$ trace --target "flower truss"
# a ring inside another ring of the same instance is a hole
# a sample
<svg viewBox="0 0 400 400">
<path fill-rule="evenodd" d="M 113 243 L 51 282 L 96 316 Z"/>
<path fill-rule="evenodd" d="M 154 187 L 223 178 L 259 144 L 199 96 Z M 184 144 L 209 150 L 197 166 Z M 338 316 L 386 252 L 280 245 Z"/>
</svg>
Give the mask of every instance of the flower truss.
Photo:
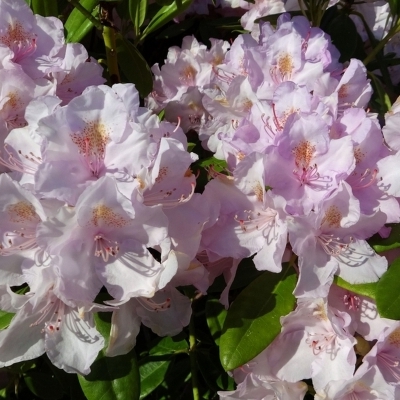
<svg viewBox="0 0 400 400">
<path fill-rule="evenodd" d="M 231 7 L 247 10 L 241 21 L 251 33 L 240 34 L 231 42 L 211 38 L 209 49 L 193 36 L 185 36 L 181 47 L 170 47 L 164 66 L 153 65 L 154 86 L 144 106 L 133 83 L 105 85 L 101 67 L 80 44 L 65 43 L 62 22 L 56 18 L 34 15 L 24 1 L 0 0 L 0 310 L 15 314 L 8 327 L 0 332 L 0 368 L 46 354 L 55 367 L 86 376 L 101 349 L 110 357 L 126 354 L 134 347 L 142 324 L 160 336 L 174 336 L 190 323 L 192 311 L 190 300 L 180 288 L 192 285 L 199 295 L 205 295 L 219 274 L 227 281 L 219 301 L 229 309 L 229 292 L 240 262 L 251 257 L 256 269 L 272 275 L 280 272 L 285 261 L 296 271 L 295 306 L 288 315 L 280 315 L 281 331 L 265 350 L 232 372 L 238 388 L 219 392 L 220 399 L 303 399 L 311 383 L 317 400 L 400 399 L 400 322 L 380 317 L 373 299 L 340 287 L 338 280 L 352 285 L 377 283 L 388 268 L 388 261 L 367 242 L 375 233 L 388 238 L 391 224 L 400 222 L 400 182 L 398 168 L 400 162 L 399 103 L 386 114 L 383 130 L 377 115 L 366 109 L 373 91 L 364 64 L 355 57 L 343 65 L 329 36 L 302 16 L 281 15 L 275 26 L 262 20 L 258 26 L 254 21 L 262 15 L 292 10 L 296 5 L 280 2 L 232 2 Z M 200 156 L 188 150 L 187 134 L 197 134 L 202 147 L 226 167 L 220 172 L 210 166 L 205 188 L 197 188 L 198 174 L 192 172 Z M 112 313 L 109 337 L 106 341 L 93 321 L 95 312 Z M 194 2 L 188 12 L 209 12 L 205 2 Z M 361 354 L 357 349 L 361 341 L 369 348 Z M 231 2 L 219 1 L 223 10 Z M 155 114 L 164 111 L 163 121 Z"/>
</svg>

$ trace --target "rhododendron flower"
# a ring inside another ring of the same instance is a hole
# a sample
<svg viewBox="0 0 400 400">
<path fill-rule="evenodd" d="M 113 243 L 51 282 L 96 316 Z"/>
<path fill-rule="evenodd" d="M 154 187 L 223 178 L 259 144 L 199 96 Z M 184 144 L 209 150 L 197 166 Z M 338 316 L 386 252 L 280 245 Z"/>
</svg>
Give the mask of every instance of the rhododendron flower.
<svg viewBox="0 0 400 400">
<path fill-rule="evenodd" d="M 4 367 L 20 361 L 35 359 L 46 352 L 52 363 L 68 372 L 86 374 L 90 373 L 90 367 L 104 344 L 104 339 L 96 329 L 94 324 L 92 312 L 99 310 L 107 310 L 107 307 L 87 303 L 73 306 L 67 305 L 54 294 L 53 287 L 58 284 L 52 267 L 40 267 L 32 266 L 24 272 L 25 278 L 30 287 L 30 291 L 24 295 L 18 295 L 12 292 L 5 286 L 0 286 L 2 294 L 0 307 L 6 311 L 16 313 L 7 329 L 0 331 L 0 366 Z"/>
<path fill-rule="evenodd" d="M 34 79 L 44 76 L 47 68 L 58 65 L 59 60 L 57 54 L 64 43 L 63 26 L 59 19 L 52 17 L 43 17 L 39 15 L 33 15 L 32 11 L 24 2 L 8 0 L 3 0 L 0 4 L 0 63 L 4 60 L 19 64 L 30 77 Z"/>
<path fill-rule="evenodd" d="M 110 340 L 106 353 L 109 356 L 115 356 L 128 353 L 136 344 L 136 337 L 139 332 L 141 323 L 150 328 L 159 336 L 173 336 L 178 334 L 183 328 L 189 324 L 191 313 L 191 303 L 189 299 L 173 287 L 166 287 L 155 294 L 153 298 L 146 298 L 140 297 L 130 300 L 126 303 L 118 306 L 118 310 L 113 311 Z"/>
<path fill-rule="evenodd" d="M 68 300 L 78 299 L 84 301 L 92 301 L 99 291 L 102 285 L 106 286 L 111 296 L 120 301 L 126 301 L 131 297 L 152 297 L 159 288 L 158 283 L 163 272 L 162 265 L 155 260 L 146 248 L 160 244 L 167 234 L 167 219 L 158 206 L 146 207 L 137 200 L 133 203 L 118 192 L 115 180 L 110 177 L 103 177 L 85 190 L 79 198 L 74 210 L 63 207 L 55 217 L 43 223 L 38 230 L 39 241 L 46 250 L 55 257 L 58 271 L 63 283 L 60 293 Z M 82 264 L 88 267 L 81 268 Z"/>
<path fill-rule="evenodd" d="M 347 328 L 350 322 L 350 318 L 348 314 L 336 310 L 327 305 L 324 299 L 299 300 L 297 309 L 281 320 L 282 326 L 282 332 L 267 349 L 265 354 L 271 367 L 271 371 L 279 378 L 291 382 L 296 382 L 302 379 L 312 378 L 314 386 L 317 390 L 322 388 L 332 380 L 350 379 L 353 375 L 356 359 L 353 347 L 355 340 L 348 332 Z"/>
<path fill-rule="evenodd" d="M 254 153 L 242 161 L 234 172 L 234 180 L 216 178 L 206 186 L 206 192 L 211 191 L 213 197 L 220 202 L 220 215 L 217 222 L 203 234 L 202 244 L 203 248 L 222 257 L 231 257 L 237 259 L 248 257 L 258 252 L 254 259 L 257 269 L 277 272 L 281 270 L 281 261 L 286 245 L 286 223 L 278 209 L 283 200 L 277 199 L 275 204 L 273 199 L 265 189 L 264 176 L 264 159 L 261 155 Z"/>
</svg>

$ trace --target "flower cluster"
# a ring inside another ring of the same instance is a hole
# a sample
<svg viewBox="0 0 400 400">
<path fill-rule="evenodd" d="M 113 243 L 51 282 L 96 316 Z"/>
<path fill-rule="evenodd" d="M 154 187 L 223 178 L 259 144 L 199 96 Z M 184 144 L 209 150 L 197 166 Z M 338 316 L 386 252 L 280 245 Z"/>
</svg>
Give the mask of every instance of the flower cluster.
<svg viewBox="0 0 400 400">
<path fill-rule="evenodd" d="M 80 44 L 64 44 L 62 23 L 58 19 L 33 15 L 23 1 L 0 0 L 0 168 L 0 309 L 15 314 L 8 328 L 0 332 L 0 367 L 47 354 L 52 363 L 66 371 L 86 374 L 105 342 L 94 323 L 93 312 L 112 312 L 110 340 L 105 352 L 109 357 L 124 354 L 134 348 L 141 323 L 160 336 L 178 334 L 191 318 L 191 301 L 176 288 L 191 284 L 204 295 L 217 276 L 223 275 L 227 284 L 219 301 L 229 308 L 229 291 L 241 259 L 252 257 L 257 270 L 278 273 L 287 260 L 297 273 L 296 309 L 281 319 L 282 329 L 272 344 L 252 361 L 233 372 L 238 389 L 220 393 L 221 399 L 303 399 L 308 388 L 303 379 L 311 379 L 318 399 L 392 399 L 399 395 L 400 323 L 381 318 L 373 301 L 336 286 L 335 275 L 352 284 L 376 282 L 388 268 L 387 258 L 377 255 L 366 241 L 374 234 L 389 235 L 385 224 L 400 222 L 398 165 L 400 154 L 400 141 L 397 129 L 400 107 L 397 102 L 387 116 L 383 133 L 376 115 L 365 110 L 372 92 L 364 65 L 354 58 L 344 66 L 328 35 L 302 17 L 280 16 L 276 26 L 261 22 L 258 35 L 242 34 L 232 43 L 213 39 L 209 49 L 192 37 L 185 37 L 182 47 L 171 47 L 164 66 L 153 65 L 154 89 L 141 108 L 138 92 L 132 84 L 103 85 L 102 69 Z M 210 179 L 202 193 L 196 193 L 196 176 L 190 168 L 199 156 L 188 151 L 187 131 L 196 131 L 203 146 L 227 166 L 223 173 L 209 168 Z M 165 121 L 153 113 L 165 110 Z"/>
<path fill-rule="evenodd" d="M 197 131 L 205 147 L 227 163 L 226 174 L 209 171 L 213 179 L 206 185 L 203 196 L 219 205 L 218 214 L 204 229 L 201 244 L 211 262 L 233 259 L 237 261 L 252 256 L 256 269 L 279 272 L 288 253 L 297 256 L 298 282 L 294 293 L 298 300 L 297 309 L 282 319 L 282 332 L 267 349 L 235 377 L 239 385 L 237 391 L 219 394 L 226 399 L 262 398 L 279 394 L 280 398 L 303 398 L 305 390 L 299 380 L 311 378 L 320 399 L 342 399 L 344 393 L 354 399 L 366 398 L 366 393 L 385 399 L 394 398 L 399 374 L 397 337 L 400 325 L 381 319 L 372 301 L 341 289 L 332 283 L 335 275 L 353 284 L 376 282 L 387 269 L 387 259 L 376 254 L 366 240 L 378 231 L 383 237 L 389 233 L 384 224 L 399 222 L 398 159 L 397 104 L 388 116 L 383 135 L 376 115 L 364 111 L 372 92 L 363 64 L 354 58 L 344 67 L 338 61 L 338 53 L 321 29 L 311 27 L 305 18 L 281 15 L 275 29 L 268 23 L 261 23 L 258 42 L 249 34 L 239 36 L 228 49 L 228 43 L 217 42 L 208 50 L 192 38 L 186 38 L 182 49 L 172 48 L 163 67 L 154 66 L 155 88 L 148 101 L 149 106 L 165 107 L 166 119 L 182 118 L 182 127 Z M 355 373 L 356 357 L 354 346 L 359 341 L 377 341 Z M 223 270 L 229 271 L 228 288 L 237 264 L 233 263 Z M 384 347 L 384 356 L 374 356 Z"/>
<path fill-rule="evenodd" d="M 190 301 L 176 290 L 175 286 L 193 282 L 184 275 L 196 253 L 200 239 L 199 233 L 207 218 L 206 206 L 194 192 L 195 178 L 189 167 L 198 157 L 186 151 L 187 139 L 180 127 L 163 121 L 140 105 L 138 92 L 132 84 L 103 85 L 102 69 L 79 44 L 65 44 L 60 20 L 33 15 L 24 2 L 1 0 L 0 49 L 2 53 L 0 116 L 2 135 L 0 164 L 5 172 L 0 175 L 0 205 L 1 309 L 16 314 L 8 328 L 0 332 L 0 366 L 7 366 L 19 361 L 36 358 L 45 352 L 54 364 L 68 372 L 88 373 L 91 365 L 104 345 L 104 340 L 94 325 L 93 311 L 114 311 L 112 332 L 107 354 L 112 355 L 127 353 L 135 344 L 135 338 L 142 322 L 161 335 L 175 335 L 188 323 L 191 313 Z M 104 286 L 110 298 L 108 305 L 97 304 L 95 300 Z M 20 285 L 25 293 L 14 291 Z"/>
</svg>

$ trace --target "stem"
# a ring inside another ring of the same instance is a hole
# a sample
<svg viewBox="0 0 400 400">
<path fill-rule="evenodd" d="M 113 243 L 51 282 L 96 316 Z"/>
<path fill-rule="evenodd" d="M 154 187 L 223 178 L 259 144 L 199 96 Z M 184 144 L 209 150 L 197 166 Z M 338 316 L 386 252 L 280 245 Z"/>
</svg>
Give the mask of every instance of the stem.
<svg viewBox="0 0 400 400">
<path fill-rule="evenodd" d="M 193 400 L 200 400 L 198 385 L 197 368 L 196 353 L 195 355 L 196 341 L 194 321 L 193 315 L 192 315 L 189 326 L 189 347 L 190 345 L 189 351 L 191 370 L 192 389 L 193 395 Z"/>
<path fill-rule="evenodd" d="M 103 28 L 103 33 L 102 33 L 105 46 L 106 50 L 107 64 L 110 77 L 110 80 L 112 84 L 120 82 L 120 78 L 118 66 L 117 56 L 117 52 L 116 37 L 114 28 L 106 25 Z"/>
<path fill-rule="evenodd" d="M 93 23 L 93 24 L 98 30 L 102 31 L 103 29 L 103 27 L 99 20 L 94 17 L 93 16 L 93 15 L 80 4 L 78 0 L 66 0 L 70 3 L 86 17 L 89 21 Z"/>
<path fill-rule="evenodd" d="M 369 55 L 365 58 L 363 62 L 365 66 L 375 58 L 379 52 L 383 49 L 386 44 L 394 35 L 400 31 L 400 25 L 398 20 L 397 24 L 392 27 L 388 33 L 373 49 Z"/>
</svg>

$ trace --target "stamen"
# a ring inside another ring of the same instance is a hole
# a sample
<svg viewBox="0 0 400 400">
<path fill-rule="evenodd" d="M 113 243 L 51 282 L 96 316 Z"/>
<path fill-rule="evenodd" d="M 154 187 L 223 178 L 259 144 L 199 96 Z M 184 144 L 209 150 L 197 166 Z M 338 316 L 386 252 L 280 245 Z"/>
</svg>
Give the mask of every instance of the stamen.
<svg viewBox="0 0 400 400">
<path fill-rule="evenodd" d="M 195 182 L 191 182 L 191 189 L 190 193 L 186 195 L 182 194 L 179 198 L 170 198 L 174 193 L 178 189 L 174 188 L 170 190 L 161 190 L 157 192 L 153 193 L 149 193 L 149 194 L 145 192 L 143 196 L 144 198 L 143 204 L 147 206 L 151 206 L 161 204 L 165 208 L 174 208 L 180 204 L 188 202 L 192 197 L 194 193 L 195 189 Z"/>
<path fill-rule="evenodd" d="M 234 219 L 240 224 L 240 227 L 243 232 L 248 232 L 261 231 L 267 228 L 271 229 L 276 224 L 275 218 L 278 212 L 270 208 L 265 209 L 267 210 L 251 211 L 253 210 L 244 210 L 244 213 L 247 214 L 246 218 L 242 219 L 235 215 Z"/>
<path fill-rule="evenodd" d="M 178 118 L 178 122 L 174 130 L 173 131 L 174 134 L 179 128 L 181 123 L 181 119 L 178 115 L 177 120 Z"/>
<path fill-rule="evenodd" d="M 312 350 L 314 355 L 318 355 L 322 352 L 332 352 L 332 345 L 335 340 L 337 336 L 334 332 L 330 333 L 323 334 L 319 333 L 308 333 L 308 337 L 306 340 L 306 342 Z"/>
<path fill-rule="evenodd" d="M 216 75 L 221 81 L 229 84 L 233 81 L 236 76 L 237 75 L 233 73 L 222 69 L 222 68 L 213 67 L 213 70 Z"/>
<path fill-rule="evenodd" d="M 376 182 L 376 178 L 378 171 L 379 170 L 375 169 L 371 172 L 372 171 L 368 168 L 367 168 L 357 181 L 359 182 L 351 187 L 354 189 L 361 189 L 366 188 L 372 185 Z M 354 173 L 353 176 L 357 177 L 357 173 Z M 367 179 L 369 179 L 366 183 L 362 182 Z"/>
<path fill-rule="evenodd" d="M 65 304 L 59 299 L 53 296 L 54 299 L 44 306 L 42 310 L 40 311 L 41 315 L 38 320 L 29 326 L 36 326 L 46 321 L 45 327 L 42 331 L 42 333 L 46 332 L 51 334 L 60 330 L 63 321 L 65 308 Z"/>
<path fill-rule="evenodd" d="M 329 234 L 322 234 L 316 237 L 317 240 L 321 245 L 325 252 L 329 255 L 333 256 L 337 256 L 341 255 L 344 251 L 348 249 L 353 240 L 352 236 L 351 238 L 350 236 L 349 243 L 346 243 L 342 242 L 340 238 Z"/>
<path fill-rule="evenodd" d="M 357 296 L 353 294 L 348 293 L 343 296 L 344 305 L 345 304 L 349 310 L 351 310 L 358 311 L 360 307 L 360 298 Z"/>
<path fill-rule="evenodd" d="M 119 251 L 119 247 L 118 242 L 114 241 L 112 241 L 106 238 L 101 234 L 94 236 L 94 240 L 96 244 L 95 251 L 94 255 L 97 257 L 102 257 L 104 262 L 108 262 L 109 257 L 110 255 L 115 257 L 118 253 Z"/>
<path fill-rule="evenodd" d="M 35 52 L 36 48 L 36 36 L 32 34 L 25 31 L 23 27 L 20 22 L 16 22 L 8 25 L 7 32 L 0 36 L 0 43 L 10 48 L 14 53 L 13 62 L 17 63 L 26 57 L 30 55 Z"/>
<path fill-rule="evenodd" d="M 383 364 L 384 368 L 393 376 L 396 382 L 396 383 L 400 381 L 400 363 L 399 359 L 395 356 L 387 353 L 385 352 L 380 352 L 377 354 L 378 362 L 382 364 Z"/>
<path fill-rule="evenodd" d="M 82 132 L 77 132 L 70 135 L 72 141 L 78 148 L 79 154 L 82 154 L 84 161 L 94 176 L 98 177 L 101 169 L 103 167 L 107 145 L 110 140 L 110 130 L 106 125 L 99 121 L 90 121 L 92 122 L 87 122 Z"/>
<path fill-rule="evenodd" d="M 171 300 L 172 299 L 168 298 L 163 302 L 158 303 L 153 300 L 154 299 L 148 298 L 140 297 L 135 299 L 138 300 L 138 301 L 146 310 L 154 312 L 164 311 L 168 310 L 171 306 Z"/>
<path fill-rule="evenodd" d="M 23 154 L 21 150 L 18 150 L 18 154 L 35 165 L 30 166 L 15 158 L 15 157 L 8 149 L 8 145 L 6 142 L 4 145 L 4 149 L 7 154 L 7 159 L 0 157 L 0 164 L 14 171 L 28 174 L 33 175 L 37 172 L 37 167 L 42 163 L 42 159 L 39 157 L 34 155 L 33 152 L 30 152 L 29 155 Z"/>
</svg>

